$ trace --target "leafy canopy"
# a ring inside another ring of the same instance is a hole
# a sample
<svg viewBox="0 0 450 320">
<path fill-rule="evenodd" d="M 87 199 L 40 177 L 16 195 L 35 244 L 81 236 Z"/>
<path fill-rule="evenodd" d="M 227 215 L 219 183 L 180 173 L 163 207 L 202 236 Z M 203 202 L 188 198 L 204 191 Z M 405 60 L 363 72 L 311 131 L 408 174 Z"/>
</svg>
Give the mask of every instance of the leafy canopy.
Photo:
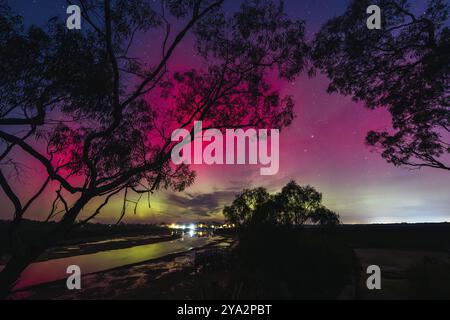
<svg viewBox="0 0 450 320">
<path fill-rule="evenodd" d="M 297 226 L 302 225 L 308 222 L 323 225 L 336 225 L 340 223 L 339 215 L 328 209 L 322 205 L 322 194 L 317 191 L 311 186 L 300 186 L 295 181 L 291 181 L 284 186 L 280 192 L 273 194 L 269 194 L 265 188 L 245 189 L 241 194 L 237 195 L 232 204 L 224 207 L 223 213 L 229 222 L 239 227 L 245 227 L 255 225 L 269 224 L 274 225 Z"/>
<path fill-rule="evenodd" d="M 450 152 L 450 103 L 449 99 L 450 53 L 450 31 L 448 23 L 449 7 L 448 1 L 436 0 L 429 1 L 426 10 L 418 15 L 413 14 L 408 0 L 353 0 L 344 14 L 328 21 L 321 29 L 316 36 L 312 55 L 315 66 L 329 77 L 330 81 L 328 91 L 352 96 L 356 101 L 362 101 L 370 108 L 385 107 L 391 115 L 393 130 L 370 131 L 367 136 L 367 144 L 381 149 L 383 158 L 396 166 L 403 165 L 414 167 L 429 167 L 450 170 L 449 156 Z M 369 30 L 366 26 L 366 8 L 373 3 L 381 7 L 382 26 L 381 30 Z"/>
</svg>

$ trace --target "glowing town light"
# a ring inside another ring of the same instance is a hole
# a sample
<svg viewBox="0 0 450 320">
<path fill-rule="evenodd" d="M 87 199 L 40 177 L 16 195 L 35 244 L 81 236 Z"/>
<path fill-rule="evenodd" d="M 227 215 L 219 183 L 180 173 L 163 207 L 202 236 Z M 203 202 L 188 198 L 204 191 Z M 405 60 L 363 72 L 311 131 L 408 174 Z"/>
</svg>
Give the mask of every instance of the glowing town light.
<svg viewBox="0 0 450 320">
<path fill-rule="evenodd" d="M 196 226 L 194 224 L 190 224 L 189 229 L 192 231 L 196 229 Z"/>
</svg>

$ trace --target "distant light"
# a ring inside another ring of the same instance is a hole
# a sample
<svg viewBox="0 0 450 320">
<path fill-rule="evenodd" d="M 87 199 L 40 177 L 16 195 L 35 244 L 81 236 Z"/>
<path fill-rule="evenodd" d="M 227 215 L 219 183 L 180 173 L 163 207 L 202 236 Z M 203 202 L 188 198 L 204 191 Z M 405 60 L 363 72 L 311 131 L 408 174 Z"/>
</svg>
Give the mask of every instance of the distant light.
<svg viewBox="0 0 450 320">
<path fill-rule="evenodd" d="M 192 231 L 196 229 L 196 226 L 194 224 L 190 224 L 189 229 Z"/>
<path fill-rule="evenodd" d="M 193 237 L 195 233 L 196 232 L 192 229 L 190 229 L 190 231 L 188 233 L 190 237 Z"/>
</svg>

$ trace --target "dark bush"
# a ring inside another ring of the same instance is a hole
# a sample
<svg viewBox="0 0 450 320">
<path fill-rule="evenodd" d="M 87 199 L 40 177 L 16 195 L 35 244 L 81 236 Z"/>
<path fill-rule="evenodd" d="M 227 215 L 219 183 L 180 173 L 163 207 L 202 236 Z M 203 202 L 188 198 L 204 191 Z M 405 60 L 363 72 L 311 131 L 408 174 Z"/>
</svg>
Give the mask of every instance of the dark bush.
<svg viewBox="0 0 450 320">
<path fill-rule="evenodd" d="M 242 284 L 242 290 L 239 298 L 254 299 L 332 299 L 337 298 L 345 285 L 349 283 L 354 271 L 354 255 L 352 250 L 331 235 L 322 233 L 308 234 L 297 228 L 266 226 L 260 226 L 253 228 L 249 228 L 242 232 L 237 252 L 239 264 L 236 268 L 236 281 Z"/>
</svg>

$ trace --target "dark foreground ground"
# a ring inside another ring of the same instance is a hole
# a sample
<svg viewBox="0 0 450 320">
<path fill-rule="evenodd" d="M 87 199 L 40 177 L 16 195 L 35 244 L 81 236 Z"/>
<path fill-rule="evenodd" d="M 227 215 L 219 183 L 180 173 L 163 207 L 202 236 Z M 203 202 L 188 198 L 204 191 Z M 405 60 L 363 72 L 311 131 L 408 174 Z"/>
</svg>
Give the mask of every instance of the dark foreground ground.
<svg viewBox="0 0 450 320">
<path fill-rule="evenodd" d="M 234 239 L 217 237 L 217 240 L 206 246 L 183 253 L 171 255 L 158 259 L 83 276 L 82 281 L 82 290 L 68 291 L 64 280 L 48 284 L 42 285 L 16 292 L 9 298 L 14 299 L 133 299 L 154 299 L 158 300 L 165 299 L 195 299 L 214 298 L 214 286 L 226 286 L 228 281 L 227 272 L 223 270 L 214 272 L 202 270 L 202 266 L 195 264 L 202 255 L 221 255 L 231 251 Z M 226 298 L 218 296 L 216 298 Z"/>
<path fill-rule="evenodd" d="M 337 299 L 450 299 L 450 224 L 426 224 L 408 225 L 399 224 L 395 225 L 374 225 L 342 226 L 326 239 L 343 242 L 353 252 L 355 259 L 352 275 L 339 288 L 339 293 L 333 296 Z M 205 247 L 133 265 L 83 276 L 82 290 L 67 291 L 64 281 L 40 286 L 14 293 L 11 299 L 231 299 L 246 298 L 244 289 L 236 284 L 235 273 L 229 265 L 236 264 L 238 243 L 236 234 L 230 230 L 220 232 L 216 241 Z M 159 235 L 134 235 L 127 237 L 122 233 L 121 237 L 113 236 L 115 240 L 103 250 L 108 250 L 116 244 L 122 246 L 135 241 L 133 245 L 138 245 L 142 241 L 158 241 L 172 236 L 160 231 Z M 368 290 L 366 284 L 366 267 L 374 264 L 380 266 L 382 278 L 382 290 Z M 79 238 L 68 240 L 74 242 L 89 252 L 100 247 L 93 247 Z M 278 264 L 294 263 L 291 258 L 301 256 L 303 252 L 292 252 L 289 259 Z M 302 233 L 314 235 L 319 231 L 314 228 L 308 228 Z M 295 298 L 287 294 L 279 298 Z"/>
</svg>

